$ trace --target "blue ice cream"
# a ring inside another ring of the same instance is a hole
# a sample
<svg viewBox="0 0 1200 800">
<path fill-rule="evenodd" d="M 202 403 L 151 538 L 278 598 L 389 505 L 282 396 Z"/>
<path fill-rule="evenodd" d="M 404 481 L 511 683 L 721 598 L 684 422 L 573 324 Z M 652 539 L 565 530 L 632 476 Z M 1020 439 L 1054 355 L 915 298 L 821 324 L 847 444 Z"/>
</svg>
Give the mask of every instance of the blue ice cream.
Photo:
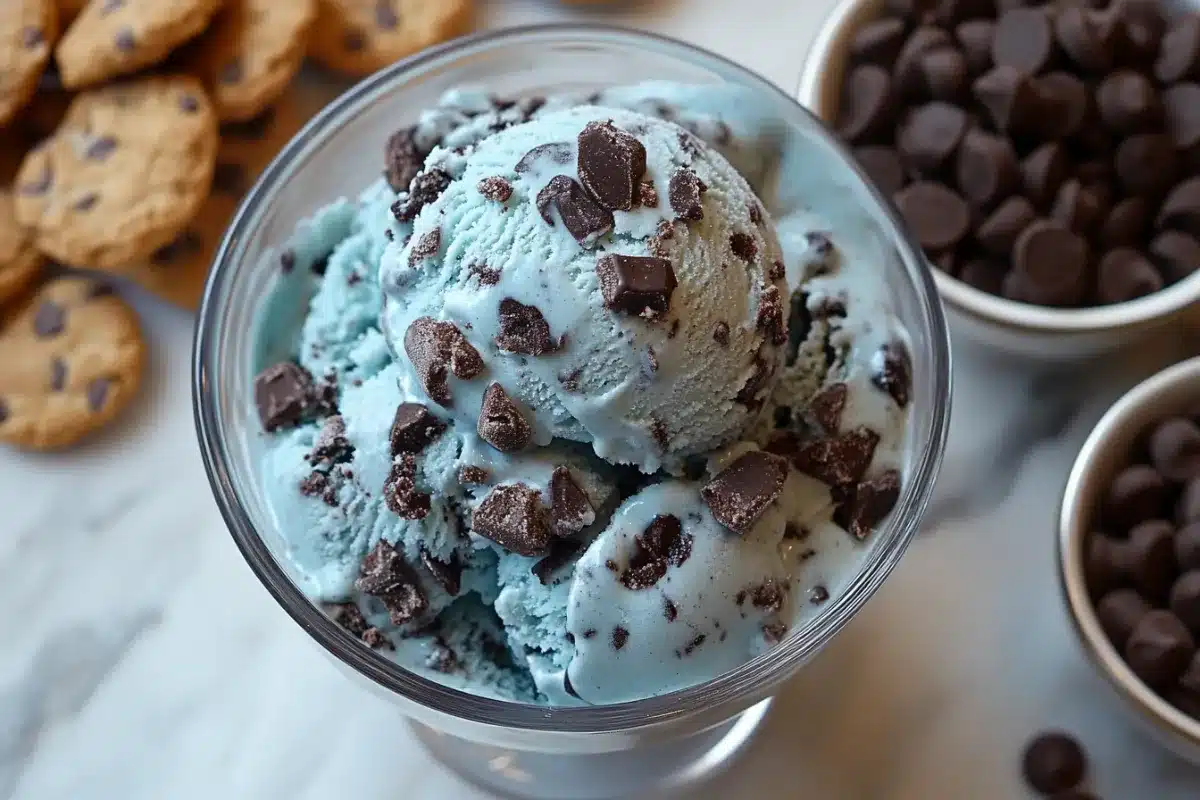
<svg viewBox="0 0 1200 800">
<path fill-rule="evenodd" d="M 872 529 L 882 523 L 900 493 L 911 366 L 879 274 L 887 258 L 851 220 L 822 217 L 819 194 L 772 217 L 779 133 L 732 89 L 651 83 L 586 97 L 502 102 L 475 91 L 455 91 L 386 143 L 382 177 L 354 200 L 334 201 L 283 246 L 281 279 L 261 333 L 264 369 L 255 381 L 258 412 L 271 437 L 261 476 L 292 566 L 307 593 L 367 647 L 455 688 L 508 700 L 556 705 L 614 703 L 655 695 L 710 680 L 776 645 L 815 614 L 852 576 Z M 304 311 L 289 327 L 286 309 Z"/>
</svg>

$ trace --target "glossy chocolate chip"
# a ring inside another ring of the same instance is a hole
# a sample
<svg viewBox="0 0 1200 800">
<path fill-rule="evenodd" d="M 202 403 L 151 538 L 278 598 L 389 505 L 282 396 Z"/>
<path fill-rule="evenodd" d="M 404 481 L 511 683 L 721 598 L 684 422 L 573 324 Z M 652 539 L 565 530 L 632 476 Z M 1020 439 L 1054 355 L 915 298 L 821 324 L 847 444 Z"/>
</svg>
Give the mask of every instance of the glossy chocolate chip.
<svg viewBox="0 0 1200 800">
<path fill-rule="evenodd" d="M 910 185 L 896 195 L 895 201 L 910 228 L 923 248 L 933 253 L 952 247 L 962 240 L 969 228 L 970 216 L 966 202 L 955 192 L 942 184 L 924 181 Z"/>
</svg>

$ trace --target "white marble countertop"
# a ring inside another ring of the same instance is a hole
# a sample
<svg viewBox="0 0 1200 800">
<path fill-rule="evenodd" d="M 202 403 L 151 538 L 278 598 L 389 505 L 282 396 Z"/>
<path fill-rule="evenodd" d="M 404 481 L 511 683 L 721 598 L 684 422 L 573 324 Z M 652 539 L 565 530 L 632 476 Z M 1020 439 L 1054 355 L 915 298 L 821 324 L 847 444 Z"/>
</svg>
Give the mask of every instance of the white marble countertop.
<svg viewBox="0 0 1200 800">
<path fill-rule="evenodd" d="M 0 606 L 0 766 L 0 799 L 352 798 L 483 798 L 430 762 L 394 710 L 345 679 L 268 597 L 241 561 L 214 506 L 194 443 L 189 388 L 190 317 L 140 299 L 153 349 L 146 393 L 120 424 L 80 450 L 47 458 L 0 451 Z M 1027 736 L 1046 725 L 1076 731 L 1092 756 L 1095 786 L 1107 800 L 1194 798 L 1200 794 L 1200 771 L 1163 753 L 1134 727 L 1077 649 L 1058 597 L 1053 564 L 1053 517 L 1070 462 L 1091 425 L 1114 398 L 1146 374 L 1200 348 L 1174 340 L 1070 374 L 999 363 L 968 347 L 957 347 L 954 423 L 946 463 L 925 531 L 886 586 L 838 640 L 786 688 L 765 731 L 744 760 L 696 798 L 1024 798 L 1016 761 Z M 669 32 L 735 58 L 791 89 L 816 20 L 834 0 L 661 0 L 593 17 Z M 484 14 L 491 25 L 584 15 L 547 3 L 490 0 Z"/>
</svg>

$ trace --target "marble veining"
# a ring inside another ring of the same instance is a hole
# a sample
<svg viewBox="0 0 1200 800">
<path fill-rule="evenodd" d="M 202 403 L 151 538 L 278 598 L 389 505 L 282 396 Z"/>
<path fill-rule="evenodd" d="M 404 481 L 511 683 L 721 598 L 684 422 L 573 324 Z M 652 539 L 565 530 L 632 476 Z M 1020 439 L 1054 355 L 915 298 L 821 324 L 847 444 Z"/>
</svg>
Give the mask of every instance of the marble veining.
<svg viewBox="0 0 1200 800">
<path fill-rule="evenodd" d="M 396 711 L 345 678 L 274 604 L 241 561 L 213 504 L 194 441 L 188 382 L 191 318 L 138 297 L 153 348 L 146 392 L 122 422 L 81 449 L 57 457 L 0 453 L 0 642 L 0 800 L 283 799 L 484 798 L 429 761 Z M 887 585 L 828 650 L 786 687 L 764 733 L 743 762 L 692 798 L 895 799 L 1026 797 L 1015 764 L 1028 734 L 1051 724 L 1076 731 L 1092 755 L 1094 783 L 1104 798 L 1182 800 L 1200 795 L 1200 771 L 1163 752 L 1135 728 L 1073 642 L 1055 579 L 1053 519 L 1068 468 L 1091 426 L 1120 393 L 1164 365 L 1200 351 L 1200 337 L 1174 332 L 1127 355 L 1070 371 L 1008 363 L 956 341 L 956 397 L 949 450 L 924 531 Z M 799 75 L 798 55 L 833 0 L 778 5 L 774 0 L 653 0 L 609 13 L 570 11 L 549 2 L 490 0 L 483 14 L 489 25 L 507 25 L 548 18 L 598 18 L 673 33 L 740 60 L 791 90 Z"/>
</svg>

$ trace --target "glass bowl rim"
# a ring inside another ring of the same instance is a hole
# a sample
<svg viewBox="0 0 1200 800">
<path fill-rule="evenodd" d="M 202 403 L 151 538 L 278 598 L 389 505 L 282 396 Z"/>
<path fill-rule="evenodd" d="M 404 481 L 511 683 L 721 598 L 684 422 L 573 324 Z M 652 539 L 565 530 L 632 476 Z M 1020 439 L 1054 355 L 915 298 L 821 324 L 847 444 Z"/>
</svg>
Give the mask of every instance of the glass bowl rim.
<svg viewBox="0 0 1200 800">
<path fill-rule="evenodd" d="M 549 23 L 483 32 L 442 44 L 395 63 L 360 81 L 323 108 L 283 147 L 241 203 L 217 251 L 197 317 L 193 351 L 192 389 L 194 418 L 202 459 L 220 512 L 248 566 L 275 600 L 315 641 L 345 666 L 377 685 L 412 702 L 466 722 L 534 732 L 607 733 L 670 724 L 706 709 L 766 694 L 832 639 L 876 592 L 914 538 L 939 468 L 949 427 L 951 378 L 949 332 L 933 277 L 918 248 L 888 203 L 874 190 L 842 145 L 829 133 L 822 122 L 785 91 L 757 73 L 709 50 L 659 34 L 599 24 Z M 225 286 L 238 265 L 236 258 L 245 234 L 257 221 L 261 208 L 296 158 L 337 134 L 338 125 L 384 91 L 392 91 L 407 78 L 445 66 L 482 50 L 549 39 L 640 46 L 677 60 L 688 61 L 757 92 L 764 92 L 803 116 L 875 201 L 878 222 L 911 269 L 904 269 L 918 294 L 920 315 L 927 325 L 932 358 L 926 370 L 935 400 L 928 425 L 916 433 L 924 443 L 909 472 L 910 477 L 872 555 L 835 602 L 792 637 L 737 668 L 704 683 L 637 701 L 598 706 L 552 707 L 492 699 L 457 690 L 418 675 L 363 646 L 300 591 L 276 561 L 242 505 L 230 475 L 228 453 L 209 376 L 217 374 L 216 333 L 222 326 Z"/>
</svg>

